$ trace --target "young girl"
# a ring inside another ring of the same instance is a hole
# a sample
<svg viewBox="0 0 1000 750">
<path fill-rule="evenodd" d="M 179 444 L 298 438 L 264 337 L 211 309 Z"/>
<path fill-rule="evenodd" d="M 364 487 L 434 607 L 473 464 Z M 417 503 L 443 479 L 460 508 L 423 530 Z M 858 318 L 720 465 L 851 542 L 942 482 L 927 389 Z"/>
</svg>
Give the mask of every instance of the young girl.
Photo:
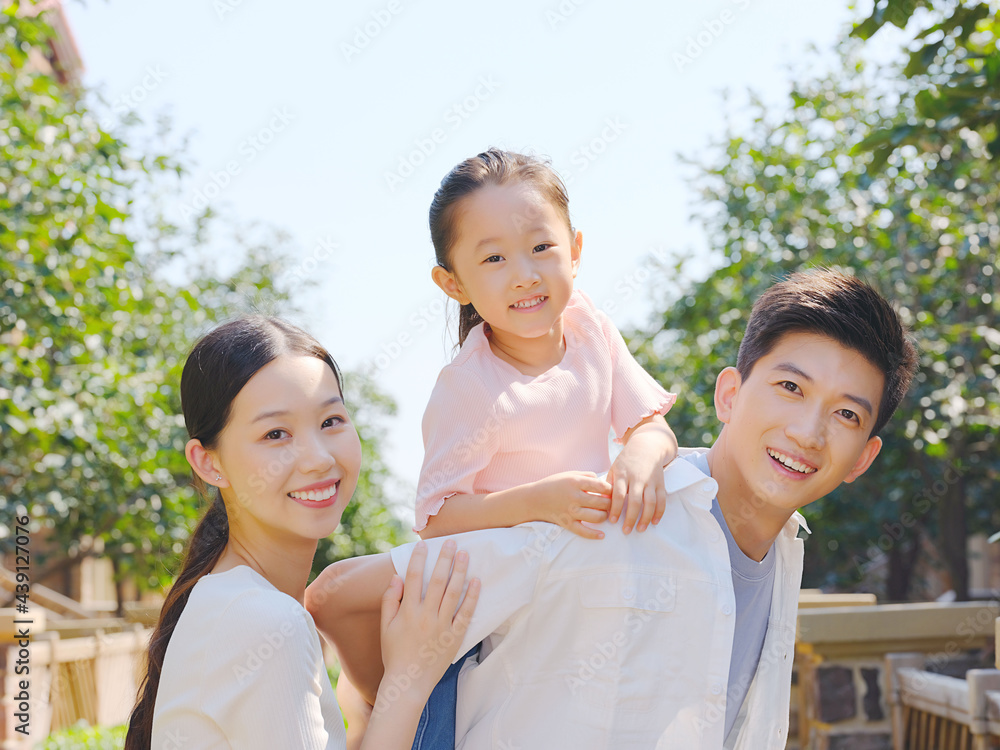
<svg viewBox="0 0 1000 750">
<path fill-rule="evenodd" d="M 219 488 L 208 511 L 192 536 L 182 571 L 168 595 L 150 642 L 148 672 L 130 721 L 125 750 L 192 750 L 211 747 L 343 749 L 346 745 L 344 724 L 327 674 L 315 625 L 303 606 L 304 592 L 318 540 L 334 532 L 357 483 L 361 460 L 360 441 L 345 407 L 339 372 L 333 358 L 309 335 L 279 320 L 251 316 L 218 327 L 197 344 L 185 364 L 181 384 L 183 412 L 190 439 L 184 452 L 199 480 Z M 386 683 L 392 690 L 384 711 L 373 714 L 363 748 L 410 748 L 423 703 L 453 657 L 477 599 L 478 581 L 472 581 L 459 608 L 468 557 L 451 546 L 440 558 L 422 601 L 422 568 L 410 567 L 404 586 L 396 576 L 382 598 L 382 636 Z M 404 679 L 409 689 L 401 693 L 396 686 Z"/>
<path fill-rule="evenodd" d="M 608 519 L 615 523 L 624 510 L 624 533 L 658 522 L 664 511 L 663 467 L 675 457 L 678 443 L 663 417 L 676 400 L 637 365 L 612 322 L 572 285 L 580 264 L 583 236 L 572 228 L 564 184 L 546 162 L 524 155 L 491 149 L 458 165 L 444 179 L 430 206 L 430 227 L 438 265 L 432 271 L 434 282 L 461 306 L 458 356 L 440 374 L 423 419 L 425 456 L 418 487 L 415 531 L 429 537 L 538 520 L 554 522 L 582 536 L 601 539 L 603 532 L 585 525 Z M 624 448 L 612 465 L 606 440 L 612 426 Z M 607 482 L 596 477 L 607 471 Z"/>
</svg>

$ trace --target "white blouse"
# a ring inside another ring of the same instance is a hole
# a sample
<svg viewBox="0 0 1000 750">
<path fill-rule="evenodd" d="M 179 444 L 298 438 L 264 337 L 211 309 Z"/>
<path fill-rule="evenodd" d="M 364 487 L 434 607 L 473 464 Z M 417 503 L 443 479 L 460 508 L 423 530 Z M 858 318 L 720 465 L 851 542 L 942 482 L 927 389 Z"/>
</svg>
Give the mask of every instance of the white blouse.
<svg viewBox="0 0 1000 750">
<path fill-rule="evenodd" d="M 341 750 L 347 746 L 344 724 L 323 659 L 320 639 L 311 616 L 296 600 L 272 586 L 266 579 L 245 565 L 224 572 L 205 576 L 196 583 L 167 647 L 154 709 L 151 750 L 196 750 L 222 748 L 254 749 L 299 748 L 314 750 Z"/>
</svg>

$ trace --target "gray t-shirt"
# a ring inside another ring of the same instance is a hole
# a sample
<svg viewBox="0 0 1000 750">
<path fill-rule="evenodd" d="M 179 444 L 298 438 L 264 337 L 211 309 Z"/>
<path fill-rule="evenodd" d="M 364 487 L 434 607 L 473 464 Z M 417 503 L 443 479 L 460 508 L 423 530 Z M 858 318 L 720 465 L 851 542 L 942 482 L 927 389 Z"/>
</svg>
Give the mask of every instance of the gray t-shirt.
<svg viewBox="0 0 1000 750">
<path fill-rule="evenodd" d="M 725 733 L 728 736 L 739 713 L 760 660 L 770 610 L 774 578 L 774 566 L 776 555 L 773 544 L 760 563 L 746 556 L 735 542 L 722 513 L 716 497 L 713 501 L 712 512 L 726 536 L 729 552 L 736 604 L 736 619 L 727 695 Z M 705 474 L 711 476 L 706 453 L 688 454 L 683 457 Z"/>
</svg>

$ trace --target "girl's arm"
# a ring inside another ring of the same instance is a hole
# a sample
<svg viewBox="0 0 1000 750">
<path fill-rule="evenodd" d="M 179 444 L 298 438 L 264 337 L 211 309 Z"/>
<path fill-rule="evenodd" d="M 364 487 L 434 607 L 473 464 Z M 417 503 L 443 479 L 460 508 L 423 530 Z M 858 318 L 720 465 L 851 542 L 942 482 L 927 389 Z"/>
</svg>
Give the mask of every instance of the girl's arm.
<svg viewBox="0 0 1000 750">
<path fill-rule="evenodd" d="M 657 414 L 645 418 L 623 435 L 624 448 L 613 463 L 607 477 L 613 488 L 608 515 L 609 521 L 616 523 L 625 506 L 624 533 L 628 535 L 634 527 L 637 531 L 643 531 L 650 525 L 659 523 L 665 510 L 666 494 L 662 469 L 676 457 L 678 445 L 675 435 L 662 415 Z"/>
<path fill-rule="evenodd" d="M 418 532 L 423 539 L 489 528 L 509 527 L 532 521 L 545 521 L 557 524 L 585 538 L 600 539 L 605 535 L 602 531 L 588 527 L 584 523 L 599 523 L 607 519 L 611 501 L 612 485 L 590 472 L 574 472 L 557 474 L 535 482 L 496 492 L 483 494 L 455 494 L 447 499 L 436 515 L 430 516 L 425 527 Z"/>
</svg>

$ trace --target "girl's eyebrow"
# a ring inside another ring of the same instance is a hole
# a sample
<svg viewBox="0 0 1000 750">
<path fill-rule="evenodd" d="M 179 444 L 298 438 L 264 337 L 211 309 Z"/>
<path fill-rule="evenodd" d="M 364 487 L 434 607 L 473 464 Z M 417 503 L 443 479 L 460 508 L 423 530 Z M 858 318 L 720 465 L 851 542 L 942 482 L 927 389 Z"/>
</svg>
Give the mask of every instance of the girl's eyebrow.
<svg viewBox="0 0 1000 750">
<path fill-rule="evenodd" d="M 287 415 L 290 412 L 287 410 L 276 410 L 274 411 L 264 412 L 260 414 L 251 421 L 251 424 L 270 418 L 274 417 Z M 340 396 L 334 396 L 320 404 L 320 409 L 338 403 L 343 403 L 343 398 Z"/>
</svg>

